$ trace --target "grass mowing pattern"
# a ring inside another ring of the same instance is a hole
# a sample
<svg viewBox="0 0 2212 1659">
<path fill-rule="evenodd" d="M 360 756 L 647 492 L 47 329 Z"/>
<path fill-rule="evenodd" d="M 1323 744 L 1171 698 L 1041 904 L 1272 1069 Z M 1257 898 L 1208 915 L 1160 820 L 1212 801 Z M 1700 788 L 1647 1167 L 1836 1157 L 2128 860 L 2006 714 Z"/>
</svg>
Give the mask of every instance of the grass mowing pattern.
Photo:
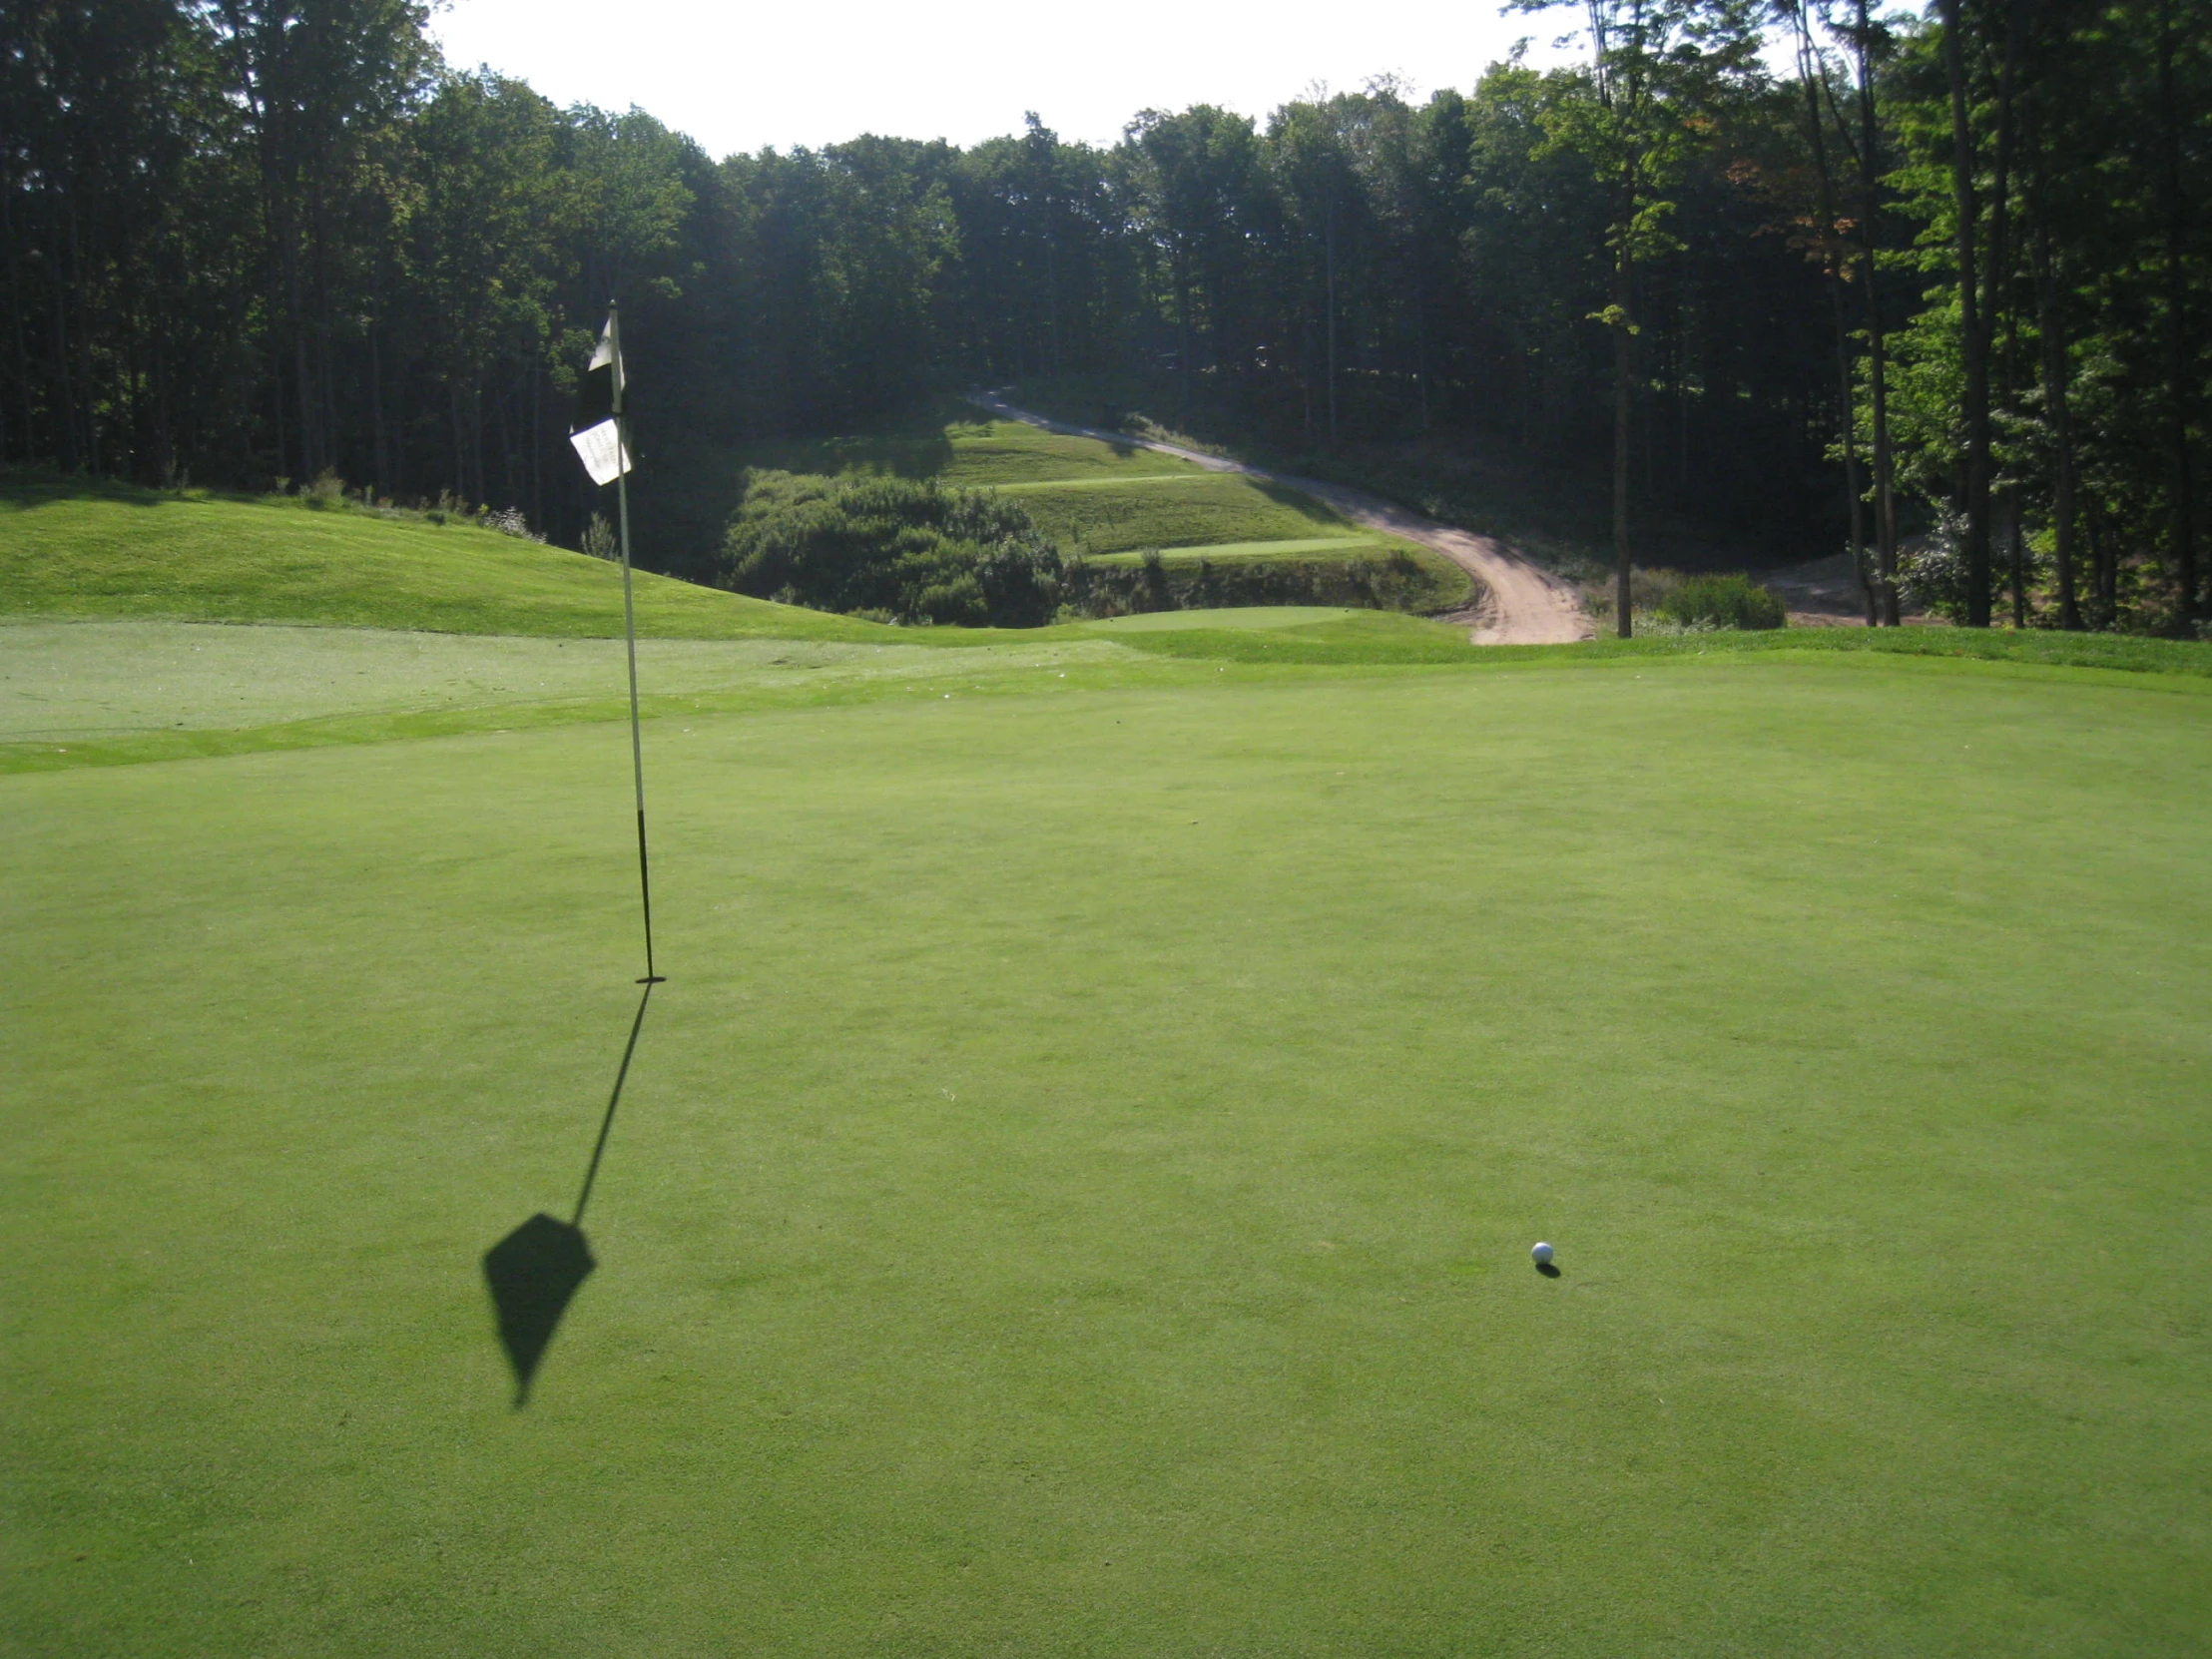
<svg viewBox="0 0 2212 1659">
<path fill-rule="evenodd" d="M 1057 488 L 1046 485 L 1021 489 L 1016 497 L 1043 530 L 1069 552 L 1110 553 L 1153 547 L 1179 547 L 1358 534 L 1358 527 L 1331 508 L 1296 491 L 1237 475 L 1193 473 L 1189 478 Z"/>
<path fill-rule="evenodd" d="M 237 627 L 156 621 L 0 622 L 0 774 L 626 719 L 628 708 L 622 642 L 269 626 Z M 1025 687 L 1040 676 L 1092 686 L 1114 683 L 1145 664 L 1106 640 L 1062 637 L 1010 646 L 872 645 L 812 641 L 640 641 L 639 656 L 648 718 Z"/>
<path fill-rule="evenodd" d="M 1232 543 L 1156 549 L 1166 562 L 1193 562 L 1202 558 L 1218 562 L 1256 562 L 1294 559 L 1317 553 L 1334 553 L 1352 555 L 1379 553 L 1389 545 L 1383 537 L 1329 537 Z M 1141 552 L 1100 555 L 1097 562 L 1104 564 L 1138 564 L 1144 556 Z"/>
<path fill-rule="evenodd" d="M 610 563 L 468 525 L 392 520 L 344 510 L 310 511 L 302 503 L 172 495 L 117 486 L 52 485 L 16 480 L 0 492 L 0 612 L 87 616 L 154 616 L 236 622 L 276 621 L 481 634 L 607 637 L 623 632 L 620 568 Z M 640 635 L 686 638 L 787 638 L 862 641 L 897 637 L 871 624 L 761 601 L 641 572 L 634 578 Z"/>
<path fill-rule="evenodd" d="M 2206 1220 L 2212 704 L 1959 663 L 1737 656 L 1648 672 L 1216 676 L 1219 688 L 875 705 L 655 728 L 656 885 L 667 970 L 590 1216 L 599 1267 L 554 1344 L 527 1412 L 511 1412 L 475 1258 L 528 1213 L 572 1198 L 633 1001 L 625 737 L 593 728 L 5 780 L 12 854 L 0 946 L 10 1160 L 0 1170 L 0 1381 L 12 1441 L 0 1478 L 0 1627 L 37 1653 L 758 1652 L 844 1654 L 2199 1653 L 2208 1621 Z M 1561 1246 L 1561 1280 L 1529 1272 L 1535 1237 Z"/>
<path fill-rule="evenodd" d="M 1463 571 L 1429 551 L 1376 536 L 1303 492 L 1243 477 L 1209 472 L 1187 461 L 1137 446 L 1049 432 L 1017 422 L 953 420 L 938 433 L 753 444 L 744 451 L 749 464 L 797 472 L 889 474 L 936 478 L 950 485 L 1003 489 L 1016 498 L 1063 551 L 1108 557 L 1150 549 L 1172 549 L 1174 557 L 1236 559 L 1336 553 L 1351 557 L 1401 548 L 1431 572 L 1439 607 L 1465 602 L 1469 584 Z"/>
<path fill-rule="evenodd" d="M 966 488 L 1089 478 L 1122 479 L 1154 475 L 1198 475 L 1200 470 L 1188 462 L 1141 447 L 1048 432 L 1019 422 L 955 418 L 932 432 L 807 440 L 771 440 L 746 444 L 740 451 L 744 464 L 777 470 L 835 475 L 857 473 L 927 478 Z"/>
</svg>

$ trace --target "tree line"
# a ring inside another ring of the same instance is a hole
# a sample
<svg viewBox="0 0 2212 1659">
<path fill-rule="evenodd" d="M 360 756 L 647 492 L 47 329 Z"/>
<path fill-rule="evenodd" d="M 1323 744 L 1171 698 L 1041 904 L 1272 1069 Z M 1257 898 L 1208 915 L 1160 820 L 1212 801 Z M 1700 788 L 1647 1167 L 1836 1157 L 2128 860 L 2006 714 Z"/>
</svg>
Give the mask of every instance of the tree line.
<svg viewBox="0 0 2212 1659">
<path fill-rule="evenodd" d="M 0 463 L 268 489 L 338 476 L 376 496 L 507 506 L 573 544 L 596 506 L 564 443 L 575 374 L 610 297 L 624 301 L 640 452 L 698 487 L 747 439 L 869 429 L 966 384 L 1089 378 L 1157 387 L 1169 420 L 1209 420 L 1281 448 L 1483 433 L 1539 460 L 1604 459 L 1624 573 L 1645 504 L 1677 506 L 1778 553 L 1853 551 L 1873 621 L 1895 621 L 1901 570 L 1965 621 L 2200 631 L 2209 613 L 2202 553 L 2208 276 L 2200 213 L 2212 164 L 2212 0 L 1936 0 L 1927 15 L 1879 12 L 1865 0 L 1585 0 L 1533 26 L 1579 25 L 1585 58 L 1562 68 L 1494 63 L 1468 91 L 1316 93 L 1257 121 L 1213 106 L 1139 113 L 1113 146 L 1065 142 L 1042 124 L 970 147 L 885 137 L 716 160 L 645 113 L 557 107 L 514 78 L 441 64 L 413 0 L 17 0 L 0 23 L 0 222 L 9 328 L 0 380 Z M 693 574 L 717 557 L 719 516 L 664 521 L 657 562 Z"/>
</svg>

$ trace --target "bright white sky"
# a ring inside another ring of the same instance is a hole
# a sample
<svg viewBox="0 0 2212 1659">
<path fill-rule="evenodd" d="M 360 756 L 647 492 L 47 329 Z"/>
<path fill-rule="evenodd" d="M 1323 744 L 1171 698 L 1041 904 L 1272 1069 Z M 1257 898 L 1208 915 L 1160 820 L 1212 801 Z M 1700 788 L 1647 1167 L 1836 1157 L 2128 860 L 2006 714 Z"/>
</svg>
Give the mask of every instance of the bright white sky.
<svg viewBox="0 0 2212 1659">
<path fill-rule="evenodd" d="M 1261 118 L 1317 82 L 1356 91 L 1376 74 L 1397 74 L 1420 97 L 1439 87 L 1467 88 L 1521 36 L 1532 37 L 1531 60 L 1553 62 L 1552 39 L 1571 27 L 1581 8 L 1500 17 L 1497 0 L 1191 0 L 1178 4 L 915 5 L 912 0 L 842 0 L 833 4 L 743 6 L 711 0 L 450 0 L 431 21 L 452 66 L 485 65 L 522 79 L 561 106 L 584 101 L 619 111 L 634 104 L 697 140 L 712 156 L 839 142 L 865 132 L 966 144 L 1020 129 L 1027 108 L 1067 139 L 1111 144 L 1136 111 L 1210 102 Z"/>
</svg>

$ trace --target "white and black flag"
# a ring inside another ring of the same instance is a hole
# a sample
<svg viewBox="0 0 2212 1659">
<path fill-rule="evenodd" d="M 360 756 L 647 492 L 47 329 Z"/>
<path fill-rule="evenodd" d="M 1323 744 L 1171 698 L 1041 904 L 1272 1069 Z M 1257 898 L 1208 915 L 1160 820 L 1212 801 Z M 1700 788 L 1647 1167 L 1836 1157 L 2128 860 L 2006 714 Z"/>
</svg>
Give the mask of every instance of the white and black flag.
<svg viewBox="0 0 2212 1659">
<path fill-rule="evenodd" d="M 632 469 L 632 461 L 622 440 L 621 419 L 624 373 L 616 317 L 612 311 L 588 366 L 578 401 L 577 420 L 570 439 L 593 483 L 604 487 Z"/>
</svg>

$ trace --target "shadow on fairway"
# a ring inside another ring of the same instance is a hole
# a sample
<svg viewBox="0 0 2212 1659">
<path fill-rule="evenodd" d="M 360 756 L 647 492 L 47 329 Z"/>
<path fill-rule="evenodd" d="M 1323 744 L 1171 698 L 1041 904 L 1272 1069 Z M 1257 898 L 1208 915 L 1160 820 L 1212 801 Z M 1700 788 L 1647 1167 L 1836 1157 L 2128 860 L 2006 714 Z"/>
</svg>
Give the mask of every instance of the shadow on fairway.
<svg viewBox="0 0 2212 1659">
<path fill-rule="evenodd" d="M 609 1136 L 652 993 L 653 982 L 645 985 L 571 1221 L 563 1222 L 540 1211 L 488 1250 L 481 1262 L 496 1316 L 499 1338 L 516 1378 L 515 1408 L 525 1405 L 533 1378 L 571 1300 L 596 1266 L 581 1224 Z"/>
<path fill-rule="evenodd" d="M 1537 1272 L 1544 1277 L 1555 1279 L 1561 1276 L 1561 1270 L 1556 1266 L 1550 1263 L 1539 1263 L 1534 1265 Z"/>
</svg>

